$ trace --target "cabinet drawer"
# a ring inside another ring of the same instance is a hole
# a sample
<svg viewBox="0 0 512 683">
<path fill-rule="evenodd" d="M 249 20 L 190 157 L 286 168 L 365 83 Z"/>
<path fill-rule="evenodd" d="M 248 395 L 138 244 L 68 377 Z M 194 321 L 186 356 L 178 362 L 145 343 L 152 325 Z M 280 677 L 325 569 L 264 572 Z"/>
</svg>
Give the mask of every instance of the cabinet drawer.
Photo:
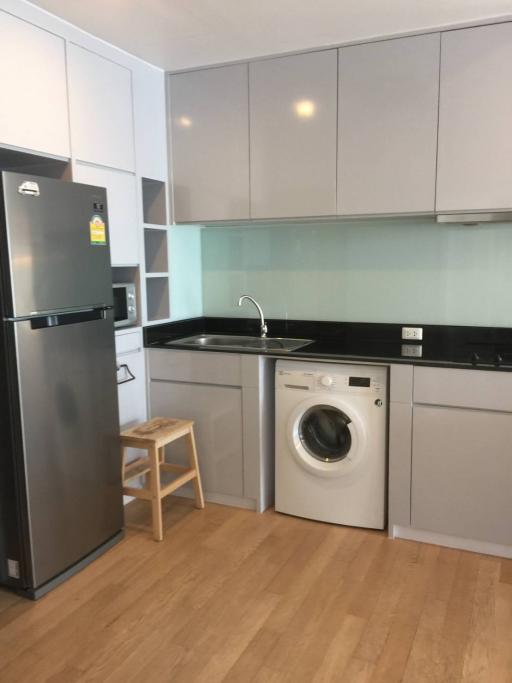
<svg viewBox="0 0 512 683">
<path fill-rule="evenodd" d="M 512 374 L 499 372 L 472 370 L 416 367 L 414 371 L 414 403 L 420 403 L 512 412 Z"/>
<path fill-rule="evenodd" d="M 215 353 L 196 351 L 153 349 L 149 352 L 149 359 L 150 377 L 154 380 L 171 380 L 185 382 L 195 382 L 203 384 L 213 384 L 229 386 L 241 386 L 241 358 L 239 354 L 221 353 Z"/>
<path fill-rule="evenodd" d="M 123 334 L 117 334 L 115 338 L 116 354 L 117 356 L 128 353 L 140 352 L 143 348 L 142 332 L 140 331 Z"/>
</svg>

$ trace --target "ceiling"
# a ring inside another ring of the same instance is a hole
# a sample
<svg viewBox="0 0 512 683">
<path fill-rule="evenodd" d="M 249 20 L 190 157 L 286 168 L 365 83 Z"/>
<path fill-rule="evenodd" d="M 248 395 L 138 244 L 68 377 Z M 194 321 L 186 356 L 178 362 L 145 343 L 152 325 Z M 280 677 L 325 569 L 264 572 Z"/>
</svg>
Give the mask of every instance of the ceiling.
<svg viewBox="0 0 512 683">
<path fill-rule="evenodd" d="M 86 0 L 32 0 L 34 4 L 123 49 L 167 70 L 175 70 L 361 40 L 378 36 L 397 34 L 498 17 L 512 16 L 512 0 Z"/>
</svg>

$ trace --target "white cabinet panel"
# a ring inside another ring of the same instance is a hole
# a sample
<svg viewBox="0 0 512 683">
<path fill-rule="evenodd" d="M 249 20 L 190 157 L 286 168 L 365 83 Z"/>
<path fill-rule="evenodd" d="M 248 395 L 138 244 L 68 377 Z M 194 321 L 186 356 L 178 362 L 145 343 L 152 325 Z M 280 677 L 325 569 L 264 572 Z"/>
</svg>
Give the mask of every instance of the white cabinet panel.
<svg viewBox="0 0 512 683">
<path fill-rule="evenodd" d="M 0 143 L 59 156 L 70 157 L 69 130 L 64 40 L 6 13 L 0 11 L 0 88 L 2 104 L 0 108 Z"/>
<path fill-rule="evenodd" d="M 194 427 L 198 450 L 199 465 L 205 492 L 229 495 L 239 497 L 243 497 L 243 451 L 242 428 L 242 392 L 241 388 L 159 381 L 151 381 L 151 416 L 173 417 L 194 420 Z M 174 462 L 186 461 L 182 443 L 176 442 L 167 449 Z"/>
<path fill-rule="evenodd" d="M 506 413 L 428 406 L 415 406 L 413 417 L 413 444 L 411 504 L 411 523 L 414 528 L 460 537 L 507 545 L 512 545 L 512 455 L 510 445 L 512 441 L 512 414 Z"/>
<path fill-rule="evenodd" d="M 134 104 L 135 145 L 138 175 L 148 178 L 167 181 L 168 171 L 166 116 L 165 75 L 163 71 L 149 66 L 139 65 L 132 71 Z"/>
<path fill-rule="evenodd" d="M 499 24 L 446 32 L 442 34 L 437 187 L 437 211 L 478 210 L 512 208 L 512 66 L 512 23 Z"/>
<path fill-rule="evenodd" d="M 147 419 L 145 368 L 144 351 L 141 350 L 137 352 L 117 355 L 118 373 L 118 381 L 125 379 L 130 379 L 127 369 L 121 366 L 125 365 L 135 378 L 118 385 L 119 413 L 121 430 L 127 429 Z"/>
<path fill-rule="evenodd" d="M 440 35 L 430 34 L 347 47 L 339 50 L 338 214 L 371 214 L 429 212 L 434 211 L 436 166 Z"/>
<path fill-rule="evenodd" d="M 135 171 L 133 112 L 131 71 L 94 53 L 73 44 L 68 44 L 68 69 L 72 151 L 75 158 L 80 160 L 129 171 Z"/>
<path fill-rule="evenodd" d="M 319 52 L 259 61 L 250 64 L 250 142 L 251 218 L 291 217 L 331 215 L 336 214 L 337 62 L 337 50 Z"/>
<path fill-rule="evenodd" d="M 171 149 L 173 166 L 174 210 L 175 222 L 181 222 L 244 219 L 249 218 L 249 144 L 248 121 L 248 77 L 246 64 L 178 74 L 170 76 Z"/>
<path fill-rule="evenodd" d="M 77 163 L 74 168 L 74 180 L 78 182 L 100 186 L 107 189 L 111 260 L 113 265 L 131 265 L 139 263 L 139 238 L 136 177 L 132 173 Z"/>
</svg>

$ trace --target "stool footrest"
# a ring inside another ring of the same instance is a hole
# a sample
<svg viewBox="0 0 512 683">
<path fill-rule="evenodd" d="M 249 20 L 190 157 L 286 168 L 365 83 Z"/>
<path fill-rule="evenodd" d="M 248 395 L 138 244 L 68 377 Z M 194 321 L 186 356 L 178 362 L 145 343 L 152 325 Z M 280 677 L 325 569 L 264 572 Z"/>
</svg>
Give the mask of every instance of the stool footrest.
<svg viewBox="0 0 512 683">
<path fill-rule="evenodd" d="M 173 464 L 165 462 L 161 462 L 159 465 L 160 469 L 164 471 L 177 472 L 187 472 L 191 469 L 190 468 L 186 466 Z"/>
<path fill-rule="evenodd" d="M 198 473 L 193 469 L 189 469 L 182 475 L 161 489 L 160 497 L 162 498 L 168 495 L 189 481 L 196 478 Z"/>
<path fill-rule="evenodd" d="M 146 500 L 151 500 L 152 498 L 151 492 L 143 488 L 139 488 L 123 486 L 123 494 Z"/>
<path fill-rule="evenodd" d="M 124 481 L 128 481 L 132 479 L 147 473 L 147 472 L 151 471 L 151 466 L 149 457 L 141 457 L 136 460 L 132 462 L 125 466 L 123 476 Z"/>
</svg>

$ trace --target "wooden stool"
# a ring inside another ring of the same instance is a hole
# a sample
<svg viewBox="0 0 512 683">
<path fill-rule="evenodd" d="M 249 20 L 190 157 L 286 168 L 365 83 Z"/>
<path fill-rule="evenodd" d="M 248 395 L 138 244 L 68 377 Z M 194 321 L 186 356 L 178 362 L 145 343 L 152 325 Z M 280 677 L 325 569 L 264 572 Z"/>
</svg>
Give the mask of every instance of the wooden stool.
<svg viewBox="0 0 512 683">
<path fill-rule="evenodd" d="M 197 509 L 205 507 L 197 458 L 197 454 L 192 421 L 157 417 L 151 420 L 121 432 L 123 493 L 137 498 L 152 501 L 152 522 L 154 539 L 159 541 L 163 540 L 161 500 L 189 481 L 193 481 Z M 165 462 L 165 446 L 182 437 L 186 437 L 188 442 L 190 468 Z M 127 447 L 148 450 L 148 457 L 141 457 L 128 464 L 124 461 Z M 178 477 L 170 483 L 161 487 L 160 471 L 179 473 Z M 129 480 L 146 474 L 146 488 L 137 488 L 125 485 Z"/>
</svg>

